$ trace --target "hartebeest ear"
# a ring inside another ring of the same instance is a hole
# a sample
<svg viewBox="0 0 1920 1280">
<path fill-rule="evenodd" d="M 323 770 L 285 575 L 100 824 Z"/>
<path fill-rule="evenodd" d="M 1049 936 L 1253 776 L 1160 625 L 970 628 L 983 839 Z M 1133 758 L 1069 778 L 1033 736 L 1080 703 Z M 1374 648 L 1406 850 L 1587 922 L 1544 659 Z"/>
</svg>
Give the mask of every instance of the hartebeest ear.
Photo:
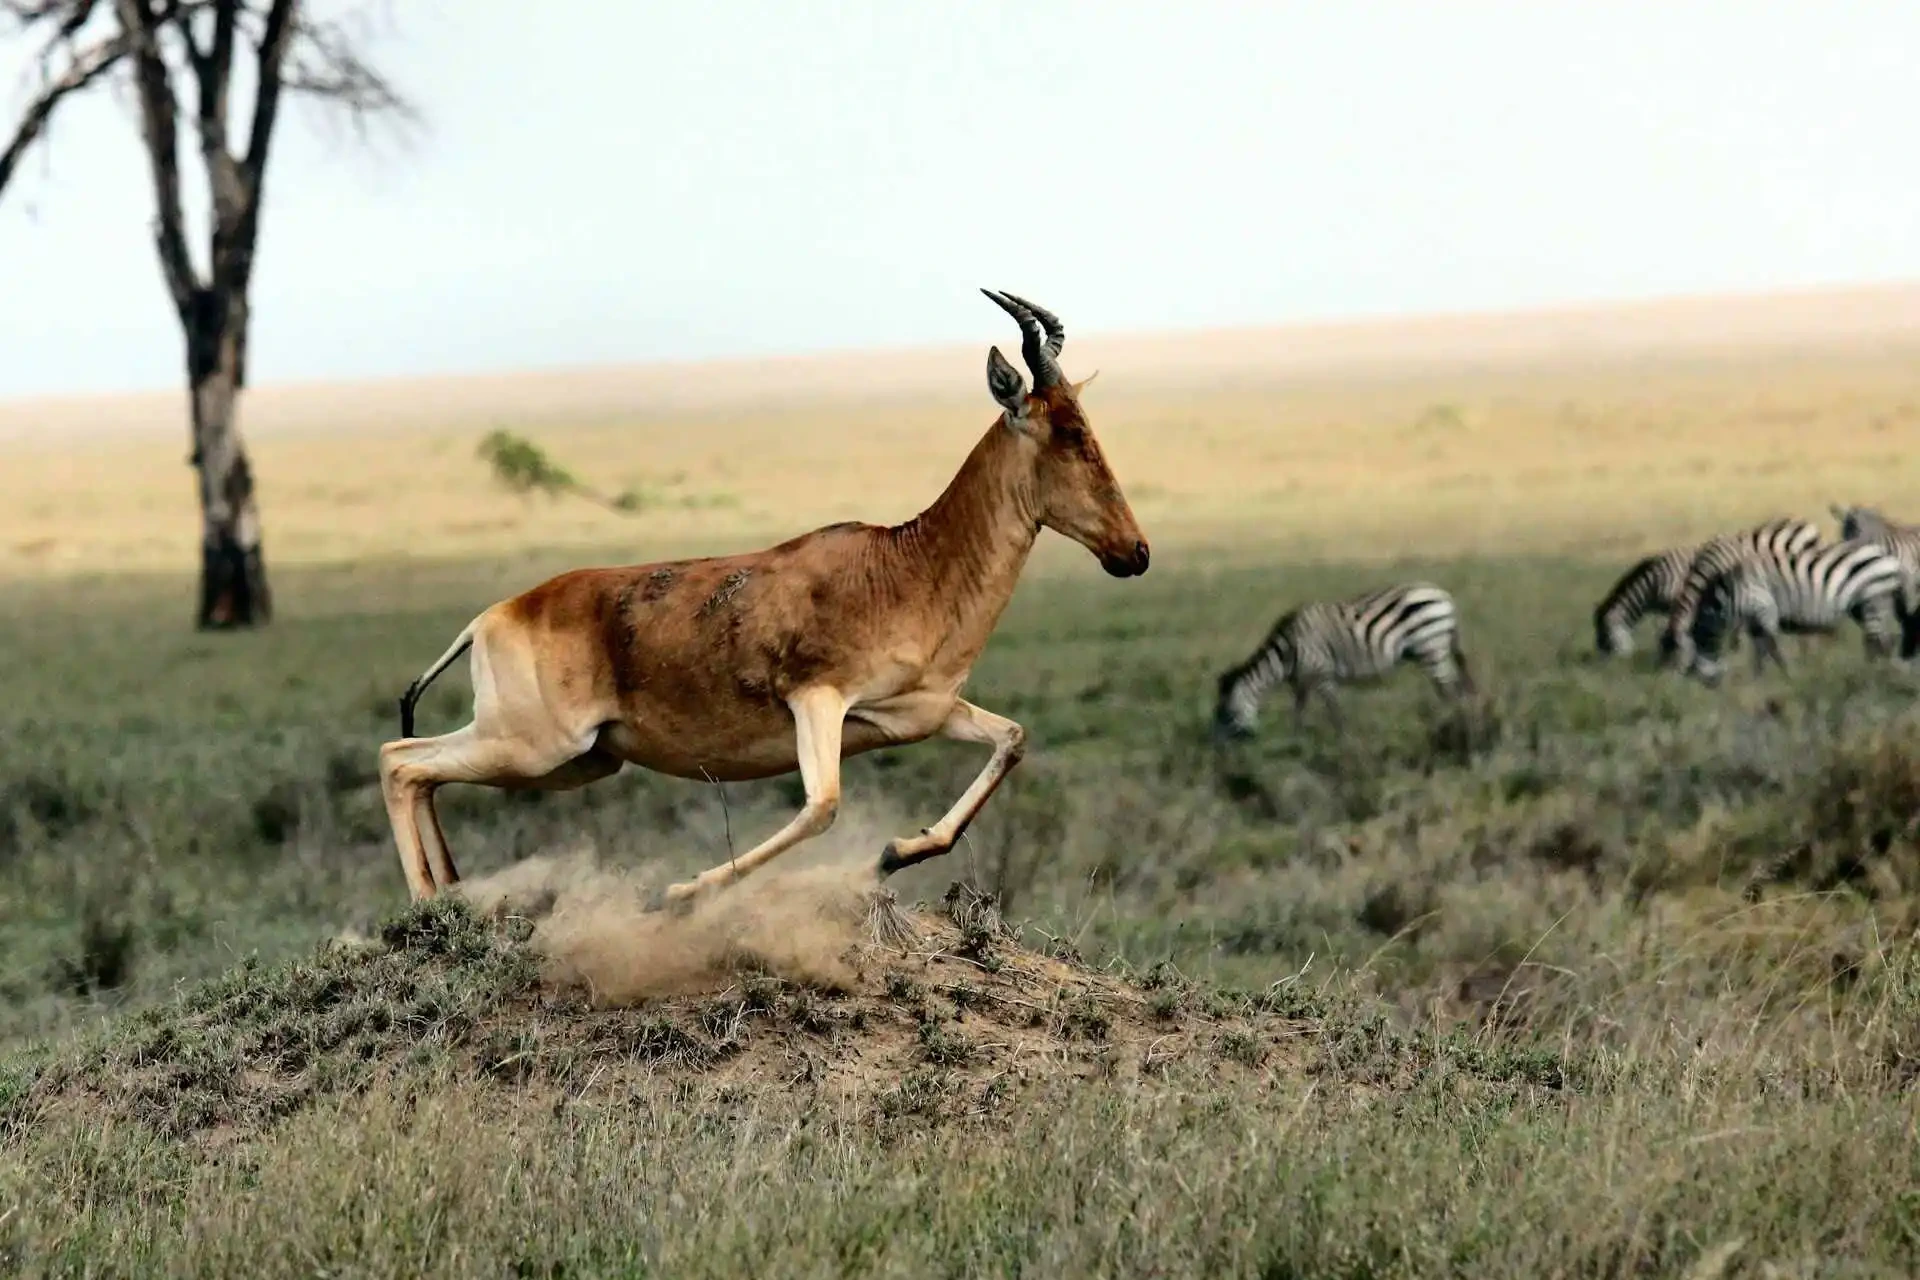
<svg viewBox="0 0 1920 1280">
<path fill-rule="evenodd" d="M 1082 391 L 1097 378 L 1099 370 L 1096 369 L 1085 378 L 1076 383 L 1070 385 L 1071 394 L 1077 399 Z"/>
<path fill-rule="evenodd" d="M 1026 379 L 995 346 L 990 348 L 987 365 L 987 379 L 990 392 L 996 402 L 1006 410 L 1011 424 L 1026 416 Z"/>
</svg>

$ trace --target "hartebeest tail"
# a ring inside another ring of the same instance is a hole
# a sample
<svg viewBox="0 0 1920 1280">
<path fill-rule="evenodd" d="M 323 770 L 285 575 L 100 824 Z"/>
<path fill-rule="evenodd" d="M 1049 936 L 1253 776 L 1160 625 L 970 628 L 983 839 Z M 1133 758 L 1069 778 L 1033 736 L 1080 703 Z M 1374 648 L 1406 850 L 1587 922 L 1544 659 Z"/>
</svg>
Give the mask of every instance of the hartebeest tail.
<svg viewBox="0 0 1920 1280">
<path fill-rule="evenodd" d="M 738 857 L 668 891 L 670 900 L 730 881 L 830 826 L 838 810 L 843 757 L 939 735 L 993 749 L 978 777 L 934 825 L 889 843 L 879 863 L 883 874 L 947 852 L 1023 754 L 1022 727 L 962 699 L 960 691 L 1012 594 L 1040 529 L 1050 527 L 1089 548 L 1109 574 L 1127 578 L 1147 571 L 1150 551 L 1080 406 L 1080 390 L 1059 369 L 1065 329 L 1051 313 L 1017 296 L 983 291 L 1019 323 L 1028 380 L 994 347 L 988 353 L 986 382 L 1001 411 L 939 498 L 901 526 L 838 524 L 744 555 L 565 573 L 484 611 L 400 699 L 403 737 L 380 748 L 380 780 L 411 895 L 422 899 L 459 880 L 432 802 L 436 789 L 453 781 L 514 788 L 568 789 L 610 775 L 629 763 L 688 779 L 733 780 L 800 772 L 806 803 L 788 825 Z M 413 738 L 412 710 L 431 680 L 469 648 L 475 695 L 472 723 L 436 738 Z"/>
<path fill-rule="evenodd" d="M 446 668 L 472 645 L 475 630 L 479 622 L 477 617 L 458 636 L 448 650 L 407 687 L 399 699 L 401 734 L 403 738 L 412 738 L 414 730 L 414 715 L 416 704 L 427 688 Z"/>
</svg>

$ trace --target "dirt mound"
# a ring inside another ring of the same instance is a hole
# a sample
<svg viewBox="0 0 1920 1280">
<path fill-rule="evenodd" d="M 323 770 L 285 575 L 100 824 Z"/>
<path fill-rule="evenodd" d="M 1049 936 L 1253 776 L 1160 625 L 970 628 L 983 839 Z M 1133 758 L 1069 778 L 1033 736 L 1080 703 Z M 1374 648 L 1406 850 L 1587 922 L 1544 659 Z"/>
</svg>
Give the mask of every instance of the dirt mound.
<svg viewBox="0 0 1920 1280">
<path fill-rule="evenodd" d="M 810 1084 L 836 1095 L 873 1100 L 883 1112 L 981 1112 L 1025 1082 L 1136 1077 L 1180 1071 L 1256 1070 L 1294 1062 L 1288 1043 L 1302 1028 L 1259 1002 L 1230 999 L 1157 974 L 1141 980 L 1089 969 L 1069 956 L 1024 947 L 987 901 L 956 885 L 935 911 L 903 911 L 882 895 L 865 915 L 865 933 L 834 956 L 839 979 L 821 982 L 817 957 L 806 956 L 799 980 L 777 960 L 741 949 L 731 978 L 720 992 L 662 999 L 614 1016 L 550 1003 L 542 1022 L 515 1024 L 550 1053 L 542 1069 L 551 1075 L 563 1062 L 613 1074 L 660 1065 L 700 1071 L 719 1084 Z"/>
<path fill-rule="evenodd" d="M 375 1086 L 427 1092 L 458 1076 L 554 1099 L 610 1096 L 672 1076 L 710 1100 L 741 1090 L 809 1088 L 888 1118 L 986 1115 L 1034 1083 L 1229 1075 L 1252 1079 L 1300 1064 L 1302 1036 L 1312 1030 L 1284 989 L 1256 999 L 1206 991 L 1163 971 L 1137 977 L 1087 968 L 1070 955 L 1023 947 L 990 903 L 957 886 L 933 909 L 906 910 L 871 889 L 852 899 L 819 879 L 789 883 L 776 900 L 802 904 L 817 928 L 798 933 L 746 897 L 681 916 L 654 917 L 640 948 L 609 953 L 611 915 L 567 910 L 565 893 L 544 900 L 544 916 L 522 915 L 511 893 L 479 905 L 444 897 L 391 920 L 376 939 L 326 944 L 309 960 L 268 969 L 246 966 L 48 1059 L 8 1065 L 0 1081 L 0 1137 L 26 1131 L 49 1113 L 83 1108 L 92 1119 L 132 1119 L 178 1137 L 241 1138 L 316 1100 Z M 699 963 L 682 963 L 672 977 L 682 994 L 650 997 L 603 981 L 673 939 L 699 939 Z"/>
</svg>

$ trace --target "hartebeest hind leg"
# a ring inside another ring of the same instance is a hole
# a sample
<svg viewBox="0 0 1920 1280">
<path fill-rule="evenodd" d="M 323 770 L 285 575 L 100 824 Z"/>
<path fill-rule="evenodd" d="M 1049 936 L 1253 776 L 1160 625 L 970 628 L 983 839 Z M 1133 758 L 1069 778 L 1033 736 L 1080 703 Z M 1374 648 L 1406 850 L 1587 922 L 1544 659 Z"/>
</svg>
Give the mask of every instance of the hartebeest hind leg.
<svg viewBox="0 0 1920 1280">
<path fill-rule="evenodd" d="M 941 735 L 954 740 L 993 746 L 993 754 L 977 778 L 940 820 L 916 837 L 901 837 L 890 842 L 883 854 L 879 868 L 883 875 L 948 852 L 1012 768 L 1018 763 L 1024 752 L 1025 730 L 1017 723 L 960 699 L 941 726 Z"/>
<path fill-rule="evenodd" d="M 709 887 L 730 884 L 790 848 L 829 829 L 837 815 L 841 794 L 840 767 L 846 700 L 838 690 L 817 687 L 797 693 L 787 702 L 794 718 L 798 765 L 807 798 L 801 810 L 785 827 L 750 850 L 687 881 L 668 886 L 663 898 L 669 903 L 684 900 Z"/>
<path fill-rule="evenodd" d="M 477 723 L 439 737 L 403 739 L 385 744 L 379 753 L 382 788 L 397 847 L 412 897 L 418 901 L 458 882 L 459 877 L 433 804 L 434 791 L 448 783 L 472 783 L 512 789 L 568 790 L 617 772 L 623 762 L 593 749 L 592 742 L 551 742 L 541 746 L 485 733 Z"/>
</svg>

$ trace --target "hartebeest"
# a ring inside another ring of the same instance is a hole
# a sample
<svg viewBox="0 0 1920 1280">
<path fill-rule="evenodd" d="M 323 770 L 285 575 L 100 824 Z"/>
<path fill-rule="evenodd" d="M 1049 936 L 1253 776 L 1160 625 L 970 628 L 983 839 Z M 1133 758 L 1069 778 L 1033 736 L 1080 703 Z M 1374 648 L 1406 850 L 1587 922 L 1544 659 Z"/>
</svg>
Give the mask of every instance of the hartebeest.
<svg viewBox="0 0 1920 1280">
<path fill-rule="evenodd" d="M 1007 603 L 1041 527 L 1052 528 L 1087 547 L 1116 578 L 1145 573 L 1150 551 L 1080 407 L 1081 384 L 1068 384 L 1057 361 L 1065 331 L 1053 314 L 1016 296 L 982 290 L 1019 323 L 1033 389 L 995 346 L 988 351 L 987 386 L 1003 411 L 932 506 L 900 526 L 836 523 L 751 554 L 564 573 L 482 612 L 401 698 L 401 738 L 381 747 L 379 777 L 411 896 L 424 899 L 459 880 L 433 805 L 436 788 L 456 781 L 508 788 L 571 789 L 614 774 L 627 762 L 686 779 L 742 780 L 800 771 L 807 799 L 799 815 L 756 847 L 666 891 L 669 902 L 730 882 L 830 826 L 838 810 L 842 758 L 938 735 L 993 748 L 986 766 L 945 815 L 915 836 L 891 840 L 879 861 L 883 875 L 948 851 L 1023 753 L 1022 726 L 961 699 L 961 689 Z M 412 737 L 414 706 L 428 684 L 469 647 L 475 709 L 470 725 L 440 737 Z"/>
</svg>

